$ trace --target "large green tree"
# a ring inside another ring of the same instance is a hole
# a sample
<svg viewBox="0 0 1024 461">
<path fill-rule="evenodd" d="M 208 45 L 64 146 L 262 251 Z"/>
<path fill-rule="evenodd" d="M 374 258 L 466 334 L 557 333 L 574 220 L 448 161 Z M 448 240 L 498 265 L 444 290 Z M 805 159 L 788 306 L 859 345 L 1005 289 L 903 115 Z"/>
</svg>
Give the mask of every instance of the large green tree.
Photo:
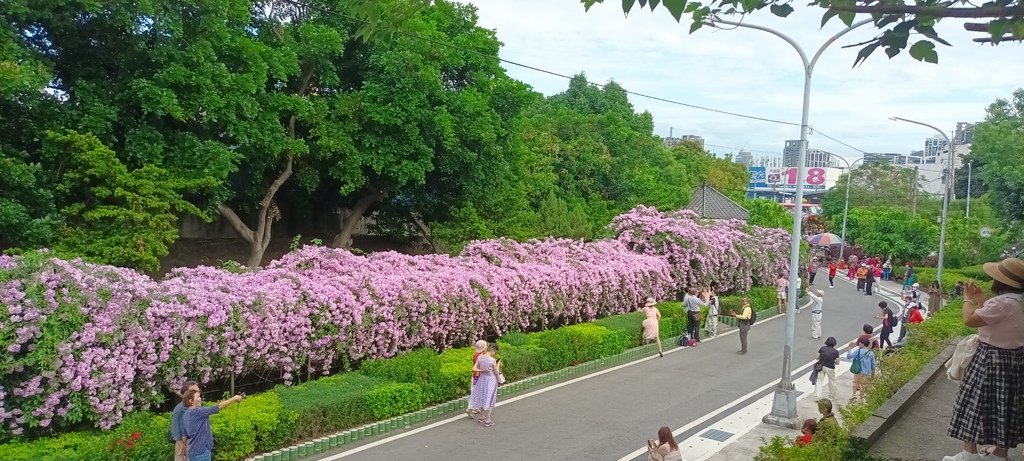
<svg viewBox="0 0 1024 461">
<path fill-rule="evenodd" d="M 981 167 L 973 172 L 984 182 L 993 207 L 1001 218 L 1006 221 L 1024 221 L 1024 161 L 1024 119 L 1024 89 L 1019 89 L 1013 92 L 1012 99 L 999 99 L 988 107 L 986 119 L 975 127 L 974 139 L 971 148 L 971 156 L 976 158 Z"/>
<path fill-rule="evenodd" d="M 850 175 L 849 194 L 849 208 L 882 206 L 905 207 L 908 211 L 916 205 L 920 212 L 926 204 L 936 201 L 921 192 L 920 177 L 915 178 L 914 169 L 897 166 L 886 163 L 873 163 L 856 168 L 850 173 L 841 175 L 834 188 L 827 190 L 821 201 L 823 215 L 832 220 L 833 225 L 841 223 L 846 197 L 848 174 Z"/>
<path fill-rule="evenodd" d="M 853 243 L 863 246 L 867 253 L 874 254 L 891 255 L 896 261 L 917 260 L 926 257 L 938 247 L 938 227 L 935 221 L 922 216 L 909 216 L 905 208 L 886 206 L 874 206 L 869 208 L 861 207 L 849 210 L 847 233 Z"/>
</svg>

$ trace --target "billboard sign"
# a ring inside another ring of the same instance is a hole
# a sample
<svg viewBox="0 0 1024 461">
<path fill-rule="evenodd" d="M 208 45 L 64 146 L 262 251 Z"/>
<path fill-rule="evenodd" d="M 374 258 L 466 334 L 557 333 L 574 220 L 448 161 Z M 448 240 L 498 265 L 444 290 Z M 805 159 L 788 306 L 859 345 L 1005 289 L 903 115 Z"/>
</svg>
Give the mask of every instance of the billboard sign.
<svg viewBox="0 0 1024 461">
<path fill-rule="evenodd" d="M 777 187 L 796 186 L 797 182 L 798 171 L 797 167 L 747 167 L 750 174 L 749 187 Z M 826 168 L 815 167 L 807 169 L 803 182 L 805 187 L 814 188 L 824 188 L 826 181 Z"/>
</svg>

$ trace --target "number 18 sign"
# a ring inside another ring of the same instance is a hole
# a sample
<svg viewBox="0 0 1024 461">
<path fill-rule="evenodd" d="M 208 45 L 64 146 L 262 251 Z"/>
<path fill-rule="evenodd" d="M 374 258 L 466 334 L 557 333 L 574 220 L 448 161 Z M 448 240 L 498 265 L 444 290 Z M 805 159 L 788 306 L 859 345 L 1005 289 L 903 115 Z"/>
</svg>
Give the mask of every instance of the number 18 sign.
<svg viewBox="0 0 1024 461">
<path fill-rule="evenodd" d="M 793 167 L 788 168 L 769 168 L 766 175 L 766 182 L 769 184 L 776 184 L 797 185 L 798 168 Z M 803 184 L 813 186 L 823 186 L 826 181 L 826 168 L 815 167 L 806 169 L 807 173 Z"/>
</svg>

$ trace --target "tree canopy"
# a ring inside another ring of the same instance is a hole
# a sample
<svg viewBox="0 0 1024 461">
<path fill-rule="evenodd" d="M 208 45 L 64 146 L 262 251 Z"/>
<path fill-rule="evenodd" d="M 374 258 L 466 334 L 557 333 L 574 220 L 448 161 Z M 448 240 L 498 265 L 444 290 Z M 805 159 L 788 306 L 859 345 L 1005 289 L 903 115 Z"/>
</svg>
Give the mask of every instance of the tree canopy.
<svg viewBox="0 0 1024 461">
<path fill-rule="evenodd" d="M 872 0 L 812 0 L 807 6 L 823 9 L 821 26 L 836 16 L 847 26 L 852 25 L 860 14 L 869 16 L 880 33 L 871 39 L 860 44 L 861 48 L 854 65 L 866 59 L 878 48 L 882 48 L 890 59 L 905 50 L 916 60 L 938 63 L 936 44 L 952 45 L 939 36 L 934 27 L 941 18 L 976 18 L 983 22 L 965 24 L 965 29 L 983 34 L 974 41 L 997 44 L 1003 41 L 1024 40 L 1024 4 L 1019 0 L 988 2 L 978 5 L 968 2 L 953 2 L 941 0 L 920 0 L 911 5 L 900 2 L 879 2 Z M 653 12 L 660 5 L 678 21 L 682 22 L 684 14 L 689 18 L 691 34 L 704 26 L 718 17 L 729 17 L 736 21 L 744 20 L 747 16 L 765 10 L 778 17 L 787 17 L 795 10 L 791 0 L 710 0 L 705 2 L 680 0 L 622 0 L 622 9 L 627 14 L 635 7 L 650 7 Z M 606 0 L 579 0 L 587 9 Z"/>
<path fill-rule="evenodd" d="M 1024 222 L 1024 164 L 1021 160 L 1024 152 L 1024 89 L 1017 89 L 1012 95 L 1012 99 L 999 99 L 988 107 L 986 119 L 976 126 L 971 152 L 971 157 L 976 159 L 980 166 L 974 173 L 983 181 L 993 207 L 1004 221 Z"/>
<path fill-rule="evenodd" d="M 685 206 L 693 189 L 705 181 L 739 201 L 748 182 L 745 167 L 715 157 L 693 143 L 667 148 L 655 134 L 652 114 L 635 110 L 620 84 L 591 85 L 582 74 L 572 79 L 564 92 L 546 98 L 505 74 L 498 58 L 500 44 L 494 32 L 477 26 L 476 8 L 445 1 L 402 0 L 208 1 L 83 2 L 64 0 L 37 5 L 19 1 L 4 9 L 0 44 L 0 148 L 0 244 L 4 247 L 50 247 L 98 261 L 151 269 L 175 239 L 180 214 L 222 219 L 249 245 L 248 265 L 258 265 L 272 237 L 283 230 L 326 234 L 333 246 L 348 246 L 360 218 L 367 217 L 376 232 L 393 238 L 427 240 L 438 250 L 455 249 L 473 239 L 506 236 L 522 240 L 546 235 L 595 238 L 615 215 L 641 204 L 669 210 Z"/>
</svg>

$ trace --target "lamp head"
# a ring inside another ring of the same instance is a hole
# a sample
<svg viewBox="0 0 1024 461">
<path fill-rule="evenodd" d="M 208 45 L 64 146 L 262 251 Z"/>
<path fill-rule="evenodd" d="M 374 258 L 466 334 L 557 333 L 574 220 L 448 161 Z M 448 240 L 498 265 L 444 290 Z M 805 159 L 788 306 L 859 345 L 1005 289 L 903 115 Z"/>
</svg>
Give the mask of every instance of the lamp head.
<svg viewBox="0 0 1024 461">
<path fill-rule="evenodd" d="M 892 116 L 888 118 L 893 121 L 898 121 L 899 119 L 899 118 L 895 116 Z"/>
</svg>

